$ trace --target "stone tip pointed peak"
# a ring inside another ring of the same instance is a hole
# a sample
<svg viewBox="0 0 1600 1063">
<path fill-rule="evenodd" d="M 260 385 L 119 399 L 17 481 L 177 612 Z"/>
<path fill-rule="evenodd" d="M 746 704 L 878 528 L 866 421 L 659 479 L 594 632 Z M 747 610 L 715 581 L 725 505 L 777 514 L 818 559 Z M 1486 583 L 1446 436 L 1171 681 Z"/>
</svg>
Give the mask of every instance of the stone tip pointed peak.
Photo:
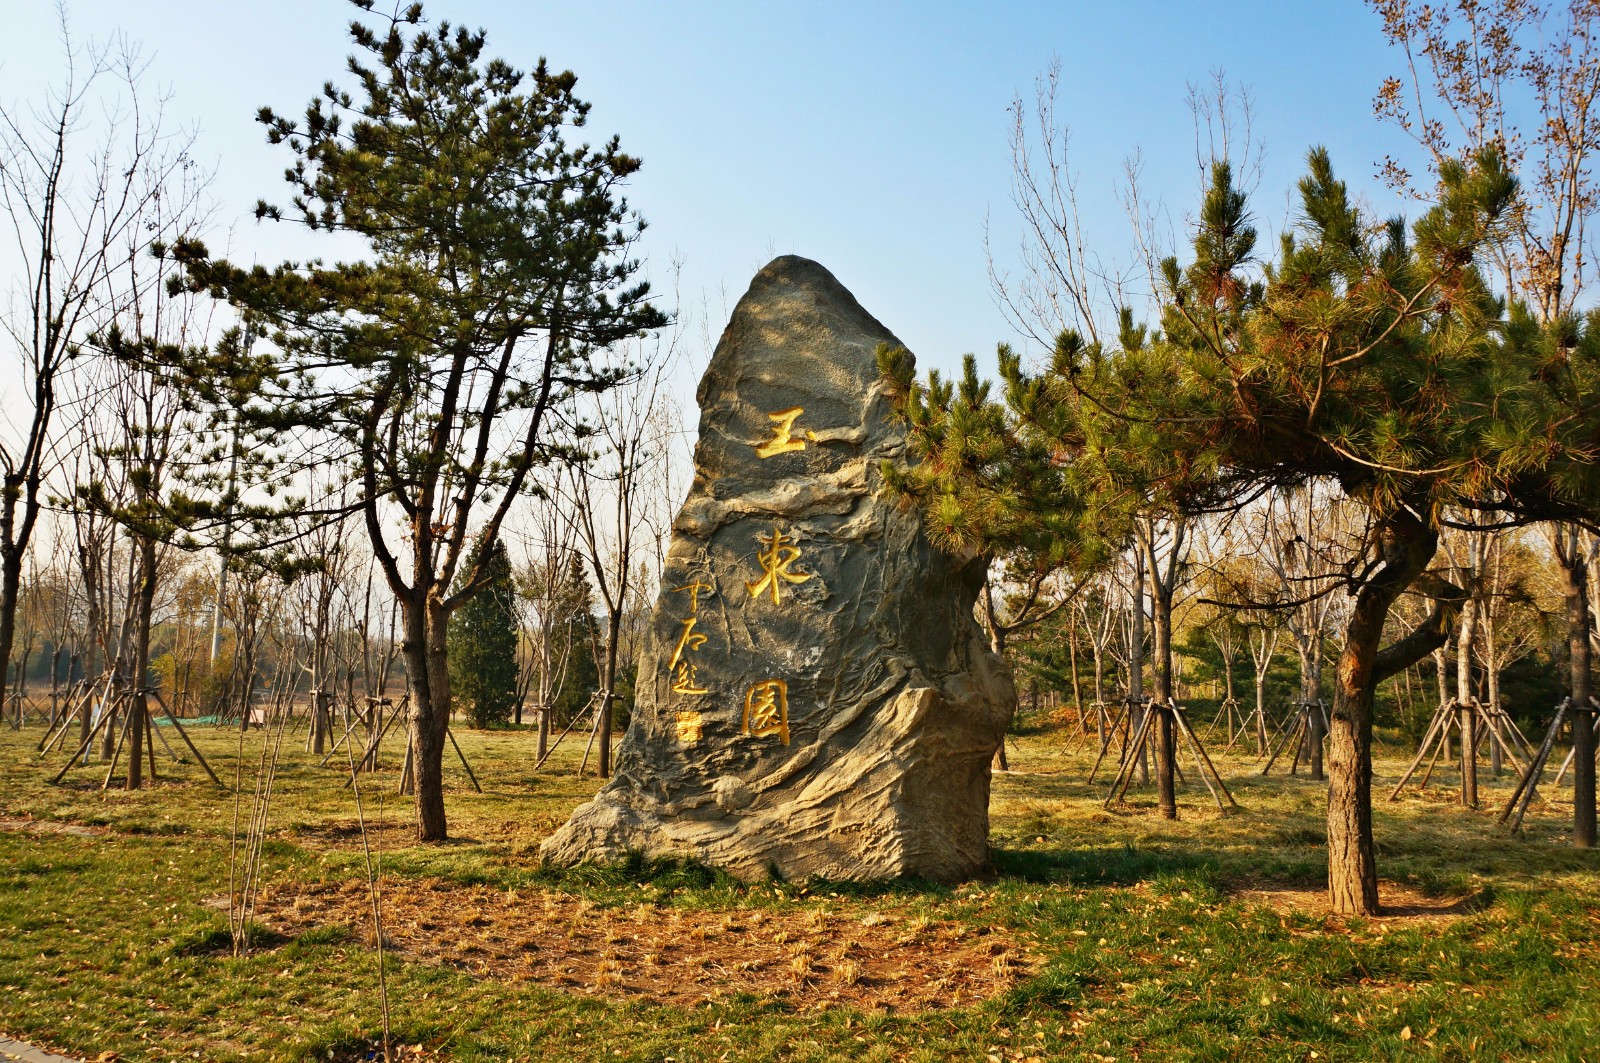
<svg viewBox="0 0 1600 1063">
<path fill-rule="evenodd" d="M 797 255 L 783 255 L 772 260 L 755 274 L 732 314 L 715 351 L 699 396 L 703 409 L 718 387 L 751 375 L 768 376 L 781 365 L 787 368 L 777 374 L 793 381 L 817 383 L 843 372 L 850 380 L 834 380 L 834 384 L 854 394 L 869 388 L 878 377 L 876 352 L 879 345 L 904 346 L 893 333 L 864 308 L 850 291 L 821 263 Z"/>
<path fill-rule="evenodd" d="M 761 284 L 781 283 L 796 284 L 819 283 L 843 289 L 842 285 L 834 274 L 817 261 L 799 255 L 787 254 L 776 257 L 760 269 L 752 280 L 751 288 Z"/>
</svg>

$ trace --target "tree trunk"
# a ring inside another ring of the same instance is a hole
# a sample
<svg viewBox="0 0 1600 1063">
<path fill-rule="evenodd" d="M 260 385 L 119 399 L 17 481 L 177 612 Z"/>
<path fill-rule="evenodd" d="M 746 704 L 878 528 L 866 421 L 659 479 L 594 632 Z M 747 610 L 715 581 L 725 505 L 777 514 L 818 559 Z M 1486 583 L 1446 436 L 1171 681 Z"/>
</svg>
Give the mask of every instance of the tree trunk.
<svg viewBox="0 0 1600 1063">
<path fill-rule="evenodd" d="M 608 625 L 607 646 L 603 682 L 603 699 L 600 709 L 600 719 L 598 727 L 598 776 L 603 779 L 610 777 L 612 766 L 612 744 L 613 708 L 616 698 L 616 683 L 619 641 L 622 616 L 620 607 L 608 613 Z"/>
<path fill-rule="evenodd" d="M 1255 684 L 1256 732 L 1257 757 L 1266 756 L 1268 740 L 1264 709 L 1266 678 L 1265 669 L 1257 669 Z"/>
<path fill-rule="evenodd" d="M 140 578 L 137 590 L 134 639 L 129 668 L 133 694 L 128 703 L 129 718 L 126 723 L 130 744 L 127 763 L 126 790 L 137 790 L 143 785 L 142 752 L 146 737 L 146 721 L 148 713 L 146 692 L 153 607 L 157 581 L 156 560 L 156 544 L 154 540 L 141 538 L 138 542 Z"/>
<path fill-rule="evenodd" d="M 1329 738 L 1329 762 L 1331 770 L 1328 804 L 1329 897 L 1332 908 L 1339 913 L 1373 915 L 1379 912 L 1376 869 L 1371 816 L 1371 743 L 1373 686 L 1369 673 L 1383 623 L 1380 615 L 1375 626 L 1352 620 L 1347 627 L 1347 643 L 1341 657 Z"/>
<path fill-rule="evenodd" d="M 1155 752 L 1159 815 L 1167 819 L 1177 819 L 1175 787 L 1175 740 L 1171 643 L 1171 589 L 1161 586 L 1157 578 L 1152 585 L 1152 610 L 1156 689 L 1155 700 L 1158 715 L 1154 730 L 1156 741 Z M 1152 562 L 1152 574 L 1156 568 Z"/>
<path fill-rule="evenodd" d="M 56 727 L 59 710 L 60 664 L 62 648 L 58 643 L 53 649 L 51 656 L 50 671 L 50 699 L 49 722 L 52 728 Z"/>
<path fill-rule="evenodd" d="M 447 615 L 439 602 L 419 591 L 400 598 L 404 636 L 402 651 L 407 664 L 409 700 L 408 733 L 414 779 L 418 840 L 424 842 L 445 841 L 448 836 L 442 784 L 442 766 L 449 720 L 450 698 L 447 652 Z"/>
<path fill-rule="evenodd" d="M 1005 643 L 1004 631 L 1000 626 L 992 608 L 992 599 L 989 595 L 988 584 L 985 588 L 985 603 L 989 624 L 991 651 L 998 659 L 1004 661 Z M 1003 733 L 993 763 L 994 770 L 1009 772 L 1008 755 L 1006 745 L 1006 738 L 1010 728 L 1009 720 L 1014 719 L 1017 706 L 1013 702 L 1006 729 Z"/>
<path fill-rule="evenodd" d="M 1320 781 L 1324 778 L 1324 759 L 1325 735 L 1320 712 L 1313 709 L 1309 703 L 1320 699 L 1320 679 L 1317 657 L 1320 651 L 1321 627 L 1302 623 L 1293 629 L 1300 661 L 1301 683 L 1297 713 L 1306 713 L 1307 726 L 1301 739 L 1301 749 L 1305 754 L 1309 768 L 1309 778 Z"/>
<path fill-rule="evenodd" d="M 1104 655 L 1105 645 L 1097 638 L 1091 637 L 1091 644 L 1093 659 L 1093 679 L 1096 705 L 1097 721 L 1096 726 L 1099 745 L 1102 750 L 1107 746 L 1107 722 L 1104 695 Z"/>
<path fill-rule="evenodd" d="M 313 755 L 321 755 L 325 753 L 325 741 L 326 731 L 324 707 L 324 696 L 320 687 L 321 677 L 314 674 L 312 683 L 310 713 L 311 751 Z M 314 655 L 319 651 L 314 649 Z"/>
<path fill-rule="evenodd" d="M 1320 713 L 1310 703 L 1319 700 L 1320 686 L 1315 660 L 1318 649 L 1315 643 L 1315 633 L 1308 629 L 1294 631 L 1300 659 L 1301 682 L 1299 711 L 1306 714 L 1307 726 L 1302 742 L 1309 766 L 1309 778 L 1320 781 L 1324 778 L 1324 756 L 1325 736 Z"/>
<path fill-rule="evenodd" d="M 1557 551 L 1565 577 L 1570 693 L 1572 704 L 1581 711 L 1572 714 L 1574 801 L 1573 845 L 1579 848 L 1592 848 L 1596 841 L 1596 793 L 1594 737 L 1592 728 L 1594 717 L 1590 707 L 1591 663 L 1588 562 L 1576 532 L 1563 529 L 1559 534 L 1569 539 L 1569 548 Z"/>
<path fill-rule="evenodd" d="M 0 696 L 11 689 L 11 653 L 14 640 L 16 615 L 20 591 L 20 579 L 23 551 L 10 548 L 14 504 L 7 500 L 4 525 L 0 529 L 0 589 Z"/>
<path fill-rule="evenodd" d="M 1140 700 L 1143 696 L 1144 586 L 1145 574 L 1145 559 L 1142 549 L 1135 547 L 1135 572 L 1128 669 L 1129 673 L 1128 689 L 1130 700 L 1130 733 L 1137 734 L 1148 708 Z M 1139 782 L 1144 785 L 1149 783 L 1149 758 L 1146 746 L 1134 752 L 1138 760 Z"/>
<path fill-rule="evenodd" d="M 1437 532 L 1403 509 L 1386 520 L 1377 530 L 1383 565 L 1357 592 L 1338 663 L 1328 748 L 1330 773 L 1327 819 L 1330 906 L 1339 914 L 1374 915 L 1380 913 L 1371 810 L 1371 749 L 1373 700 L 1378 683 L 1442 644 L 1448 636 L 1444 625 L 1457 603 L 1439 592 L 1432 616 L 1407 637 L 1387 649 L 1379 650 L 1385 622 L 1393 602 L 1426 568 L 1437 548 Z"/>
<path fill-rule="evenodd" d="M 1443 706 L 1449 699 L 1447 656 L 1442 647 L 1434 651 L 1433 658 L 1435 663 L 1438 689 L 1438 697 L 1437 706 Z M 1441 759 L 1446 762 L 1452 759 L 1450 733 L 1447 729 L 1441 737 Z"/>
<path fill-rule="evenodd" d="M 1081 695 L 1081 687 L 1078 669 L 1077 646 L 1077 625 L 1075 615 L 1069 610 L 1068 614 L 1069 652 L 1069 665 L 1071 673 L 1072 692 L 1074 700 L 1075 712 L 1078 718 L 1080 728 L 1086 730 Z"/>
<path fill-rule="evenodd" d="M 1468 808 L 1478 808 L 1476 722 L 1472 702 L 1471 676 L 1471 649 L 1477 601 L 1470 597 L 1463 603 L 1457 638 L 1457 710 L 1460 741 L 1461 803 Z"/>
<path fill-rule="evenodd" d="M 1492 718 L 1497 728 L 1503 723 L 1504 717 L 1501 711 L 1500 682 L 1501 667 L 1499 662 L 1497 641 L 1495 635 L 1495 619 L 1486 607 L 1478 621 L 1483 647 L 1482 660 L 1487 693 L 1487 705 L 1493 714 Z M 1503 772 L 1503 755 L 1500 741 L 1490 740 L 1489 747 L 1491 772 L 1497 777 Z"/>
</svg>

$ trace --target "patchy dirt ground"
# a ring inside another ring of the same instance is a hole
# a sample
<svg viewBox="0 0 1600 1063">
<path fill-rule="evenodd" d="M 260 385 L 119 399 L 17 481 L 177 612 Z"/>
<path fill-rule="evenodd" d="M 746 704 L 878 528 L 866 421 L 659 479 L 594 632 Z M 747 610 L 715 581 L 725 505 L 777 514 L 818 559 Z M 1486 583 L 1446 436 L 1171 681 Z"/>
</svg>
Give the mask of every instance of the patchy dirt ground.
<svg viewBox="0 0 1600 1063">
<path fill-rule="evenodd" d="M 601 908 L 583 899 L 545 891 L 517 893 L 426 879 L 388 881 L 381 887 L 385 945 L 411 961 L 441 964 L 502 981 L 529 980 L 571 992 L 688 1005 L 740 992 L 784 1001 L 797 1009 L 837 1006 L 907 1012 L 971 1005 L 1004 989 L 1034 966 L 1034 960 L 1002 932 L 880 912 L 848 917 L 815 905 L 791 912 L 683 910 L 644 904 L 631 908 Z M 371 944 L 371 903 L 365 882 L 348 881 L 274 890 L 262 898 L 258 916 L 273 930 L 286 936 L 341 924 Z"/>
<path fill-rule="evenodd" d="M 89 826 L 59 821 L 29 818 L 14 818 L 0 817 L 0 830 L 28 833 L 54 833 L 85 837 L 98 837 L 109 833 L 108 828 Z"/>
</svg>

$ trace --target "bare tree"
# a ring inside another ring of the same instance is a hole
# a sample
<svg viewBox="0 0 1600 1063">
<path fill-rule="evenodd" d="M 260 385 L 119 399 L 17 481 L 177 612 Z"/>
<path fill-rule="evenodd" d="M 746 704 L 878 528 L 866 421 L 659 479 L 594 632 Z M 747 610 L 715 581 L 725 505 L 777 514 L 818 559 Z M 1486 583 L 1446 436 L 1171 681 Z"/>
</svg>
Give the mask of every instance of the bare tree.
<svg viewBox="0 0 1600 1063">
<path fill-rule="evenodd" d="M 310 685 L 308 746 L 313 755 L 323 755 L 332 736 L 334 694 L 336 687 L 335 606 L 346 591 L 352 562 L 345 544 L 347 519 L 336 519 L 317 523 L 295 541 L 294 548 L 300 562 L 292 586 L 297 623 L 305 641 L 302 665 Z"/>
<path fill-rule="evenodd" d="M 526 620 L 519 648 L 524 656 L 520 671 L 516 722 L 520 725 L 524 704 L 531 696 L 537 718 L 537 756 L 542 762 L 549 748 L 552 703 L 564 684 L 574 645 L 575 621 L 570 574 L 577 556 L 575 528 L 565 513 L 548 499 L 536 508 L 532 522 L 522 537 L 523 561 L 518 574 L 519 599 L 527 607 Z"/>
<path fill-rule="evenodd" d="M 1087 633 L 1092 657 L 1097 736 L 1103 749 L 1108 739 L 1107 728 L 1110 718 L 1106 709 L 1106 665 L 1113 639 L 1118 629 L 1116 611 L 1112 604 L 1109 575 L 1103 574 L 1092 582 L 1086 592 L 1078 596 L 1076 603 L 1078 617 Z"/>
<path fill-rule="evenodd" d="M 1299 711 L 1307 713 L 1307 749 L 1311 779 L 1324 779 L 1324 719 L 1320 708 L 1308 708 L 1320 703 L 1326 638 L 1337 620 L 1334 609 L 1341 599 L 1337 594 L 1353 545 L 1355 509 L 1333 494 L 1310 485 L 1298 492 L 1272 499 L 1263 517 L 1259 555 L 1273 582 L 1267 594 L 1281 607 L 1283 629 L 1288 631 L 1298 652 L 1301 679 Z"/>
<path fill-rule="evenodd" d="M 588 438 L 588 459 L 569 466 L 563 479 L 579 544 L 588 562 L 605 616 L 603 657 L 600 662 L 600 703 L 597 722 L 599 775 L 608 778 L 611 768 L 611 735 L 624 619 L 639 589 L 640 560 L 658 556 L 660 538 L 668 529 L 647 519 L 646 503 L 670 457 L 670 424 L 664 424 L 657 410 L 668 400 L 670 380 L 680 360 L 679 329 L 671 329 L 635 349 L 642 363 L 625 382 L 580 404 L 577 433 Z"/>
<path fill-rule="evenodd" d="M 70 32 L 64 6 L 58 6 L 65 72 L 46 98 L 31 105 L 0 102 L 0 202 L 19 267 L 0 324 L 18 368 L 17 386 L 4 397 L 8 416 L 0 440 L 0 662 L 10 662 L 22 564 L 41 512 L 41 489 L 59 454 L 54 423 L 70 358 L 112 301 L 115 272 L 130 243 L 149 240 L 144 226 L 171 178 L 189 164 L 180 144 L 176 149 L 163 125 L 163 100 L 148 101 L 139 84 L 145 65 L 138 48 L 118 35 L 103 43 L 79 43 Z"/>
<path fill-rule="evenodd" d="M 1155 661 L 1155 699 L 1160 706 L 1173 704 L 1175 696 L 1172 645 L 1174 603 L 1177 590 L 1186 579 L 1189 524 L 1185 518 L 1162 519 L 1146 515 L 1135 522 L 1136 549 L 1144 563 L 1151 599 L 1152 645 Z M 1177 737 L 1173 713 L 1163 711 L 1158 714 L 1155 732 L 1158 799 L 1160 814 L 1165 818 L 1176 818 L 1175 766 Z"/>
<path fill-rule="evenodd" d="M 1495 736 L 1490 743 L 1490 769 L 1497 774 L 1502 770 L 1505 750 L 1502 744 L 1507 737 L 1517 746 L 1521 736 L 1512 730 L 1501 693 L 1501 678 L 1506 669 L 1535 650 L 1542 640 L 1545 616 L 1531 577 L 1536 568 L 1532 554 L 1520 539 L 1504 529 L 1486 533 L 1481 601 L 1477 625 L 1479 633 L 1477 649 L 1482 665 L 1488 710 L 1495 716 L 1493 723 L 1510 734 Z"/>
</svg>

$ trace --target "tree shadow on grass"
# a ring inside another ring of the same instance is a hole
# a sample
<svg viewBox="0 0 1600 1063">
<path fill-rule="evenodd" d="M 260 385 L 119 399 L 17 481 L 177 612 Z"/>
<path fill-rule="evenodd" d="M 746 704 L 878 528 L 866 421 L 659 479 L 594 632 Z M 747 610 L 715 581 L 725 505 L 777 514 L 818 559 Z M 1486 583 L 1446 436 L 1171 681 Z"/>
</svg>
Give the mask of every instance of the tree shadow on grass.
<svg viewBox="0 0 1600 1063">
<path fill-rule="evenodd" d="M 791 895 L 803 894 L 861 900 L 897 897 L 951 898 L 960 884 L 913 877 L 859 881 L 819 878 L 784 880 L 775 875 L 763 882 L 741 881 L 722 871 L 696 862 L 645 858 L 637 854 L 617 865 L 541 866 L 531 877 L 541 885 L 566 889 L 649 885 L 659 891 L 685 890 L 704 895 L 750 895 L 777 887 Z M 972 877 L 977 880 L 1011 879 L 1033 884 L 1064 884 L 1124 886 L 1145 882 L 1177 882 L 1201 886 L 1212 886 L 1224 875 L 1217 861 L 1190 853 L 1148 850 L 1125 845 L 1055 850 L 993 848 L 988 870 Z"/>
<path fill-rule="evenodd" d="M 791 896 L 805 895 L 860 899 L 894 896 L 950 896 L 953 888 L 950 884 L 915 878 L 857 881 L 814 878 L 788 881 L 773 871 L 766 880 L 745 881 L 734 877 L 726 872 L 692 860 L 653 859 L 634 852 L 618 864 L 581 864 L 566 868 L 543 863 L 530 875 L 532 883 L 566 890 L 647 886 L 663 893 L 685 891 L 703 895 L 721 895 L 731 898 L 777 889 Z"/>
<path fill-rule="evenodd" d="M 1156 880 L 1179 878 L 1212 884 L 1221 877 L 1222 869 L 1215 860 L 1192 853 L 1141 849 L 1129 844 L 1068 849 L 993 849 L 990 863 L 997 875 L 1036 884 L 1129 885 Z"/>
</svg>

